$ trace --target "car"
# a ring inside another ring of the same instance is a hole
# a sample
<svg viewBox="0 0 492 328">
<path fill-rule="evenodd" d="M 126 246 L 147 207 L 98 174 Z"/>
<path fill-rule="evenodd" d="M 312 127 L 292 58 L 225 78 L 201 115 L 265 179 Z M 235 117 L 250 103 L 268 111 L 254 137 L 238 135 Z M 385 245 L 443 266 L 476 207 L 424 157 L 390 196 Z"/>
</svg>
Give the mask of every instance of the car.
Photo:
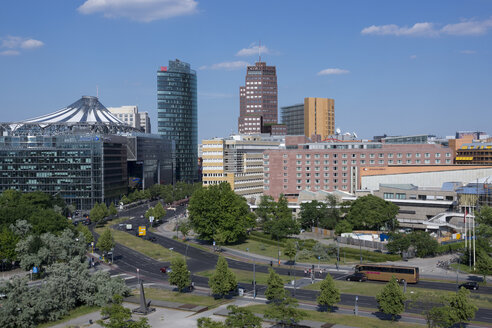
<svg viewBox="0 0 492 328">
<path fill-rule="evenodd" d="M 160 271 L 163 273 L 168 273 L 172 272 L 172 269 L 166 266 L 162 267 L 161 266 Z"/>
<path fill-rule="evenodd" d="M 346 280 L 349 281 L 358 281 L 360 282 L 368 280 L 367 279 L 367 277 L 364 273 L 356 272 L 352 274 L 348 276 L 347 276 Z"/>
<path fill-rule="evenodd" d="M 463 288 L 461 287 L 471 290 L 477 290 L 479 289 L 479 285 L 478 282 L 473 281 L 469 281 L 459 285 L 459 289 Z"/>
</svg>

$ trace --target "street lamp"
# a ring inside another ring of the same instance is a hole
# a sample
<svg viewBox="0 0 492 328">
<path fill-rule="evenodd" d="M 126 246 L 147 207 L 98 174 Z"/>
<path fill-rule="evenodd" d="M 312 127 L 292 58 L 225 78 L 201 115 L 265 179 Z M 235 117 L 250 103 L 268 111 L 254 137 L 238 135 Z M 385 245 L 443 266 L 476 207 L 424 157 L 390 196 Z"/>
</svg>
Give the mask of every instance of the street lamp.
<svg viewBox="0 0 492 328">
<path fill-rule="evenodd" d="M 362 258 L 361 245 L 361 241 L 358 235 L 356 234 L 355 234 L 357 237 L 359 241 L 360 251 L 360 264 L 362 264 Z"/>
<path fill-rule="evenodd" d="M 256 288 L 255 271 L 255 259 L 253 256 L 253 297 L 256 298 Z M 246 249 L 249 255 L 249 248 L 246 248 Z"/>
</svg>

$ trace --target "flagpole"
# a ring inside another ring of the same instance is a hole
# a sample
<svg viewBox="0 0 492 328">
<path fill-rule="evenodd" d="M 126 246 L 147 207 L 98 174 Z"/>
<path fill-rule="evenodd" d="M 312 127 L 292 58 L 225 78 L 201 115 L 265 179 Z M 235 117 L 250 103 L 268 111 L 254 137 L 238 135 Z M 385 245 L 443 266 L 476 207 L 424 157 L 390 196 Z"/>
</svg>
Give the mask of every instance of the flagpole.
<svg viewBox="0 0 492 328">
<path fill-rule="evenodd" d="M 473 229 L 473 269 L 475 272 L 476 262 L 476 241 L 475 228 L 475 224 L 476 212 L 474 217 L 472 225 Z"/>
<path fill-rule="evenodd" d="M 465 205 L 464 221 L 464 231 L 465 247 L 465 251 L 467 248 L 467 238 L 466 233 L 467 235 L 466 224 L 467 209 Z"/>
<path fill-rule="evenodd" d="M 471 239 L 469 239 L 468 246 L 469 264 L 469 268 L 471 271 L 472 257 L 472 253 L 471 255 L 472 249 L 472 243 Z M 471 238 L 471 221 L 470 223 L 471 217 L 468 223 L 468 228 L 470 236 Z M 469 207 L 469 211 L 471 211 L 471 204 Z"/>
</svg>

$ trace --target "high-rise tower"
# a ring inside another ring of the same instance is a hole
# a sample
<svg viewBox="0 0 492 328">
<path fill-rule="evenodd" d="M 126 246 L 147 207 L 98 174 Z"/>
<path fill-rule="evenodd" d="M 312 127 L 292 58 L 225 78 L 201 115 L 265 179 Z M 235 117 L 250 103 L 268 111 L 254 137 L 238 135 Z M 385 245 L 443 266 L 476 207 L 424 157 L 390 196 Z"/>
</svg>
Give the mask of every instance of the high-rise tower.
<svg viewBox="0 0 492 328">
<path fill-rule="evenodd" d="M 158 133 L 167 138 L 175 141 L 176 153 L 176 181 L 192 182 L 198 179 L 197 126 L 197 79 L 196 72 L 190 68 L 190 64 L 179 61 L 177 58 L 175 61 L 169 61 L 169 66 L 163 66 L 157 73 L 157 97 L 158 119 Z"/>
<path fill-rule="evenodd" d="M 248 66 L 245 81 L 245 86 L 240 86 L 240 115 L 238 121 L 238 129 L 239 133 L 250 134 L 261 133 L 261 129 L 262 125 L 276 125 L 278 120 L 277 89 L 276 66 L 268 66 L 260 60 L 253 66 Z"/>
</svg>

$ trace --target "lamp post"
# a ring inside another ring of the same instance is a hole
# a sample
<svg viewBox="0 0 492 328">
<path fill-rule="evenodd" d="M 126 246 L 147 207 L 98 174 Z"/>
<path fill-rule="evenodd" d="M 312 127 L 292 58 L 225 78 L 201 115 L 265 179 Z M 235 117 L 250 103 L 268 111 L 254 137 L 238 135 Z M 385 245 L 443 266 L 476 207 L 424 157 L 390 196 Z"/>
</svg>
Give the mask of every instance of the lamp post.
<svg viewBox="0 0 492 328">
<path fill-rule="evenodd" d="M 360 264 L 362 264 L 362 257 L 361 246 L 361 242 L 360 237 L 356 234 L 357 237 L 359 241 L 360 251 Z"/>
<path fill-rule="evenodd" d="M 255 271 L 255 260 L 253 256 L 253 296 L 255 300 L 256 296 L 256 288 Z M 249 248 L 246 248 L 246 249 L 249 255 Z"/>
</svg>

